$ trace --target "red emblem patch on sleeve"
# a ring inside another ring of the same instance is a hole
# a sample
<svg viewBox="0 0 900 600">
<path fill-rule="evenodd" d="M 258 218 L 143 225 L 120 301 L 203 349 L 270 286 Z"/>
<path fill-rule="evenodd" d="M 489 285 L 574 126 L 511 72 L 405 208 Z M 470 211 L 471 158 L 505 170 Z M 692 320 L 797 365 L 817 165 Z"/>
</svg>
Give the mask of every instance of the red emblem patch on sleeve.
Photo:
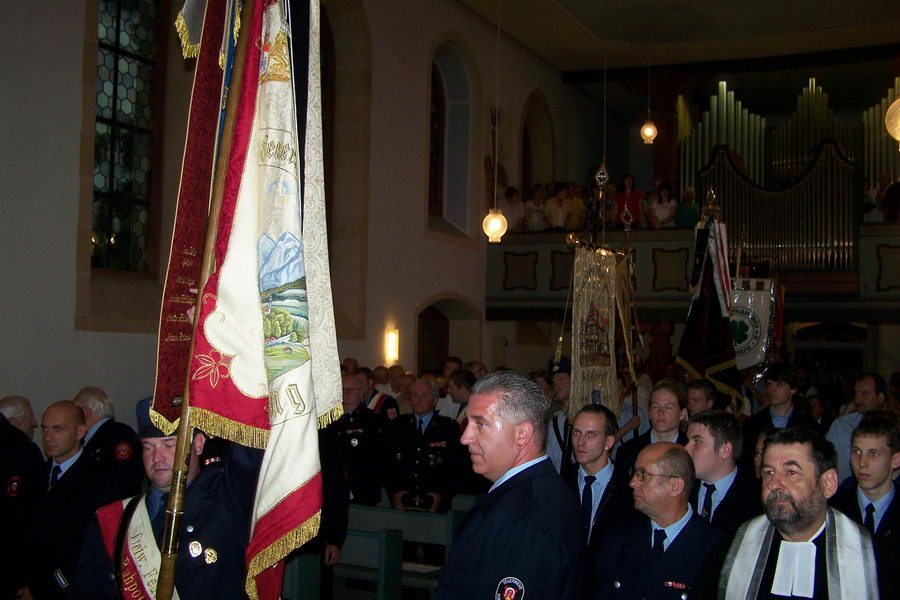
<svg viewBox="0 0 900 600">
<path fill-rule="evenodd" d="M 123 441 L 116 445 L 114 452 L 115 460 L 122 461 L 126 461 L 132 459 L 133 453 L 131 446 L 128 442 Z"/>
<path fill-rule="evenodd" d="M 6 488 L 6 492 L 8 496 L 13 497 L 17 496 L 18 490 L 21 484 L 21 478 L 18 476 L 13 476 L 7 481 Z"/>
<path fill-rule="evenodd" d="M 391 408 L 387 410 L 387 415 L 390 420 L 396 419 L 397 415 L 397 409 Z"/>
</svg>

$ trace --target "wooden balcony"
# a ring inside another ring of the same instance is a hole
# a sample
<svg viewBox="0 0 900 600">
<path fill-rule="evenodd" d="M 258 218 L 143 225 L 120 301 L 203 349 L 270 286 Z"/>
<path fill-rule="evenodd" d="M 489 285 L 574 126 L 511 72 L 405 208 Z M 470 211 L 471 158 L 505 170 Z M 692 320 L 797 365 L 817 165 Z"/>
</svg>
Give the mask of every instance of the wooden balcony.
<svg viewBox="0 0 900 600">
<path fill-rule="evenodd" d="M 819 268 L 770 274 L 786 286 L 786 318 L 790 321 L 900 323 L 900 223 L 859 226 L 855 251 L 859 269 L 851 271 L 823 271 Z M 486 267 L 486 316 L 488 320 L 537 321 L 561 320 L 571 279 L 574 253 L 565 243 L 565 234 L 564 233 L 508 234 L 501 243 L 488 245 Z M 684 322 L 690 301 L 689 280 L 694 238 L 692 230 L 639 230 L 631 233 L 630 244 L 635 252 L 636 300 L 641 320 Z M 606 244 L 612 248 L 620 248 L 624 241 L 624 232 L 606 233 Z"/>
</svg>

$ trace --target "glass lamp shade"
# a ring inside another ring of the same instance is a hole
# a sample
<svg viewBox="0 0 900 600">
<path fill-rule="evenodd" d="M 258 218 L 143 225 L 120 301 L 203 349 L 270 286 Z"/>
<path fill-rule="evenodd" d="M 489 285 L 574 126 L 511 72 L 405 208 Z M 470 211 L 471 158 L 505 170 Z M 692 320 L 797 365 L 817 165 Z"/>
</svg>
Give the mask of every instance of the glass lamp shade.
<svg viewBox="0 0 900 600">
<path fill-rule="evenodd" d="M 484 219 L 482 224 L 484 233 L 488 237 L 488 241 L 492 243 L 499 243 L 502 236 L 506 233 L 508 226 L 507 221 L 499 208 L 492 208 Z"/>
<path fill-rule="evenodd" d="M 641 136 L 645 144 L 652 144 L 658 132 L 656 127 L 653 123 L 649 118 L 642 127 L 641 130 Z"/>
<path fill-rule="evenodd" d="M 885 126 L 889 134 L 896 140 L 900 141 L 900 99 L 896 99 L 891 105 L 885 113 Z"/>
</svg>

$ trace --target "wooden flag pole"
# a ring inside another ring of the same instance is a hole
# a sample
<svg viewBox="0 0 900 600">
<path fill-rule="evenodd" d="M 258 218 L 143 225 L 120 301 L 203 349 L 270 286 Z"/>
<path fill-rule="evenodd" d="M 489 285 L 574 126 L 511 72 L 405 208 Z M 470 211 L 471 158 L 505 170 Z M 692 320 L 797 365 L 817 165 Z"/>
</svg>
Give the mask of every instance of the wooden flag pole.
<svg viewBox="0 0 900 600">
<path fill-rule="evenodd" d="M 187 483 L 193 429 L 189 424 L 189 386 L 191 378 L 191 362 L 199 319 L 203 289 L 215 266 L 215 244 L 226 174 L 243 75 L 243 68 L 249 37 L 245 31 L 238 36 L 232 68 L 230 85 L 227 91 L 226 112 L 220 140 L 214 177 L 200 272 L 197 284 L 198 293 L 195 303 L 195 312 L 188 364 L 186 368 L 171 485 L 167 503 L 159 575 L 156 591 L 156 600 L 171 600 L 173 595 L 181 518 L 183 514 L 184 496 Z M 249 29 L 255 0 L 244 0 L 241 7 L 241 22 Z"/>
</svg>

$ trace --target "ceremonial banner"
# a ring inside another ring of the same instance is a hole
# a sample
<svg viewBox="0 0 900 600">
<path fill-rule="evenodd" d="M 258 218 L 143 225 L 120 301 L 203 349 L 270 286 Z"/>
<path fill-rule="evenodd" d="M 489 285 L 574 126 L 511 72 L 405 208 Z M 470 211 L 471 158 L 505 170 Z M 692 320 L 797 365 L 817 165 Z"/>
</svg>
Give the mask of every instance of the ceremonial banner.
<svg viewBox="0 0 900 600">
<path fill-rule="evenodd" d="M 227 24 L 225 0 L 210 0 L 206 3 L 200 2 L 189 11 L 195 21 L 206 12 L 202 33 L 202 53 L 197 46 L 197 55 L 174 227 L 162 302 L 158 339 L 156 375 L 151 416 L 153 423 L 165 433 L 172 434 L 177 429 L 180 411 L 177 400 L 182 396 L 193 328 L 191 316 L 195 304 L 218 140 L 224 78 L 219 63 L 221 40 Z M 198 25 L 191 25 L 195 31 L 200 31 Z"/>
<path fill-rule="evenodd" d="M 716 219 L 697 223 L 697 241 L 706 239 L 704 244 L 698 243 L 695 250 L 695 272 L 697 284 L 694 291 L 676 360 L 695 379 L 704 378 L 712 382 L 720 393 L 740 398 L 740 384 L 731 332 L 730 317 L 731 295 L 724 224 Z"/>
<path fill-rule="evenodd" d="M 573 316 L 571 394 L 568 411 L 570 421 L 581 407 L 592 402 L 592 395 L 599 391 L 599 402 L 617 412 L 618 395 L 616 385 L 615 356 L 616 306 L 616 255 L 608 250 L 578 246 L 576 250 L 573 283 Z"/>
<path fill-rule="evenodd" d="M 247 552 L 248 574 L 246 590 L 251 598 L 278 598 L 281 582 L 280 560 L 317 534 L 322 497 L 316 430 L 340 414 L 340 380 L 326 251 L 319 75 L 319 17 L 317 0 L 303 6 L 298 20 L 309 25 L 291 41 L 291 25 L 278 0 L 259 0 L 245 18 L 240 35 L 249 36 L 245 61 L 233 68 L 242 70 L 237 104 L 215 242 L 214 272 L 200 293 L 199 320 L 190 367 L 190 425 L 247 446 L 266 448 L 254 503 L 254 523 Z M 307 90 L 302 111 L 303 132 L 299 132 L 293 80 Z M 291 43 L 302 46 L 308 59 L 301 72 L 293 71 Z"/>
<path fill-rule="evenodd" d="M 764 362 L 768 351 L 773 347 L 777 308 L 777 283 L 771 279 L 732 279 L 732 299 L 731 328 L 738 370 L 743 370 Z"/>
</svg>

